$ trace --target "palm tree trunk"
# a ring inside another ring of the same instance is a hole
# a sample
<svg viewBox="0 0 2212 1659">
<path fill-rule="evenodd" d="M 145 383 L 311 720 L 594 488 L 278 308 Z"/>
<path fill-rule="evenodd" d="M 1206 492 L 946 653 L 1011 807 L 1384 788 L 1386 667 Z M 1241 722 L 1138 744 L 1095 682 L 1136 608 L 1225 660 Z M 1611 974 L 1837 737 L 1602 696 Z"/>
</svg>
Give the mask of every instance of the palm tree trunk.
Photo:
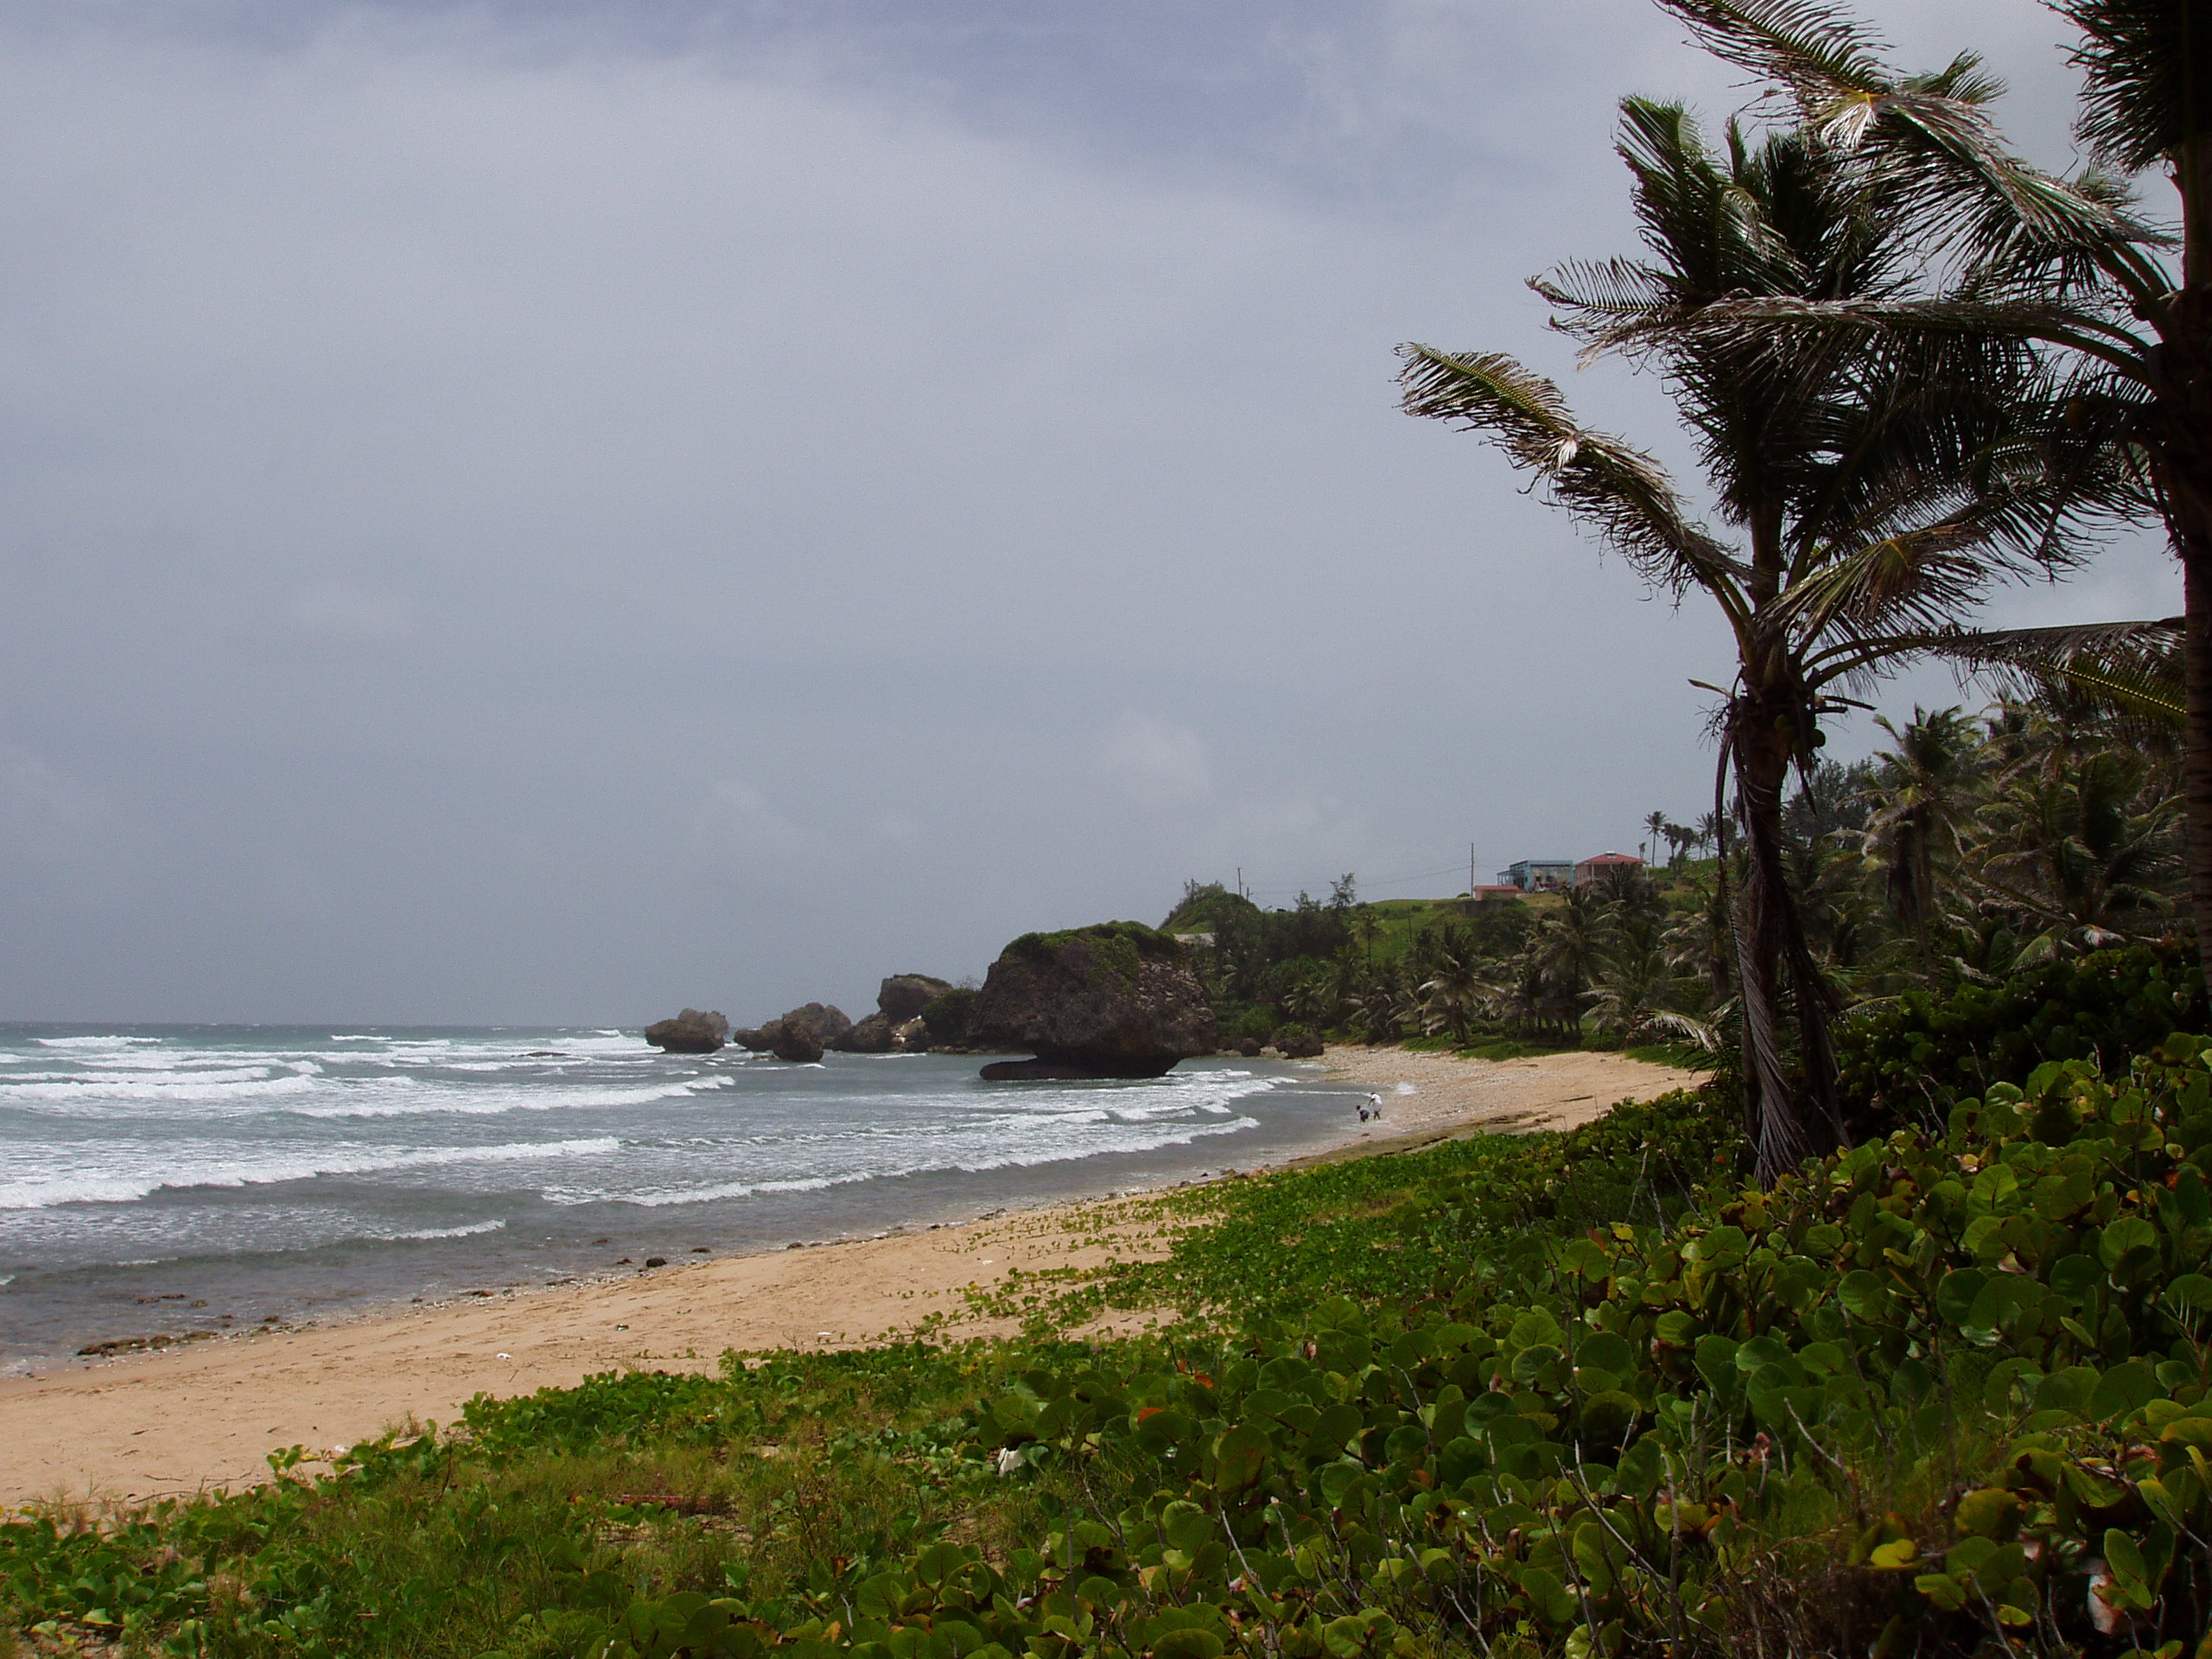
<svg viewBox="0 0 2212 1659">
<path fill-rule="evenodd" d="M 2212 524 L 2186 525 L 2181 513 L 2173 513 L 2184 582 L 2184 626 L 2183 653 L 2186 728 L 2183 760 L 2184 841 L 2200 957 L 2212 941 Z"/>
<path fill-rule="evenodd" d="M 1731 736 L 1746 837 L 1746 861 L 1735 924 L 1744 1031 L 1744 1068 L 1748 1110 L 1753 1111 L 1757 1179 L 1769 1183 L 1809 1159 L 1834 1150 L 1840 1140 L 1833 1092 L 1834 1066 L 1823 987 L 1803 936 L 1784 870 L 1782 800 L 1790 762 L 1789 746 L 1770 711 L 1740 704 Z M 1784 962 L 1796 995 L 1805 1081 L 1801 1088 L 1791 1077 L 1782 1049 Z"/>
<path fill-rule="evenodd" d="M 2158 470 L 2173 545 L 2183 566 L 2185 731 L 2183 761 L 2183 830 L 2200 960 L 2212 944 L 2212 156 L 2202 135 L 2185 139 L 2176 157 L 2176 178 L 2183 205 L 2183 287 L 2171 297 L 2158 367 L 2164 384 L 2158 388 L 2163 415 Z"/>
</svg>

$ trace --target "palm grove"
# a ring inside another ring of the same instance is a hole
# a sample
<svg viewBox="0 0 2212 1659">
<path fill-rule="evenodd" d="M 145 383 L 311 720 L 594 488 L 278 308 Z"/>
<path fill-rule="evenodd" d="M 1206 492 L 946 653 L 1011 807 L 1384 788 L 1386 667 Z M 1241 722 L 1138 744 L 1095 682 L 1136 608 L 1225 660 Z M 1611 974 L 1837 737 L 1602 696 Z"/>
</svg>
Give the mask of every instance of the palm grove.
<svg viewBox="0 0 2212 1659">
<path fill-rule="evenodd" d="M 1712 136 L 1679 104 L 1626 100 L 1618 138 L 1644 246 L 1639 257 L 1564 265 L 1534 283 L 1588 357 L 1612 355 L 1662 378 L 1696 446 L 1711 525 L 1643 448 L 1580 425 L 1554 385 L 1502 354 L 1406 347 L 1404 407 L 1482 435 L 1659 589 L 1719 607 L 1737 660 L 1713 684 L 1725 810 L 1708 891 L 1593 894 L 1544 919 L 1498 980 L 1465 971 L 1447 939 L 1431 944 L 1425 1018 L 1471 1001 L 1533 1025 L 1576 995 L 1626 1028 L 1674 1010 L 1726 1024 L 1734 1038 L 1761 1175 L 1770 1178 L 1842 1141 L 1832 1030 L 1848 1000 L 1908 981 L 1999 971 L 2012 957 L 2074 951 L 2212 915 L 2212 214 L 2205 123 L 2212 40 L 2193 4 L 2155 0 L 2066 0 L 2086 85 L 2078 130 L 2094 165 L 2070 180 L 2049 175 L 2012 152 L 1989 113 L 1999 88 L 1967 55 L 1930 74 L 1899 73 L 1866 29 L 1831 8 L 1796 0 L 1662 0 L 1709 50 L 1757 78 L 1761 99 Z M 1994 582 L 2077 568 L 2125 524 L 2163 525 L 2184 572 L 2181 622 L 1987 636 L 1967 626 Z M 1934 654 L 2011 676 L 2025 696 L 1979 726 L 1952 713 L 1916 717 L 1871 772 L 1821 766 L 1824 725 L 1900 663 Z M 2163 173 L 2178 191 L 2178 213 L 2133 188 Z M 2172 733 L 2164 748 L 2136 741 L 2145 727 Z"/>
</svg>

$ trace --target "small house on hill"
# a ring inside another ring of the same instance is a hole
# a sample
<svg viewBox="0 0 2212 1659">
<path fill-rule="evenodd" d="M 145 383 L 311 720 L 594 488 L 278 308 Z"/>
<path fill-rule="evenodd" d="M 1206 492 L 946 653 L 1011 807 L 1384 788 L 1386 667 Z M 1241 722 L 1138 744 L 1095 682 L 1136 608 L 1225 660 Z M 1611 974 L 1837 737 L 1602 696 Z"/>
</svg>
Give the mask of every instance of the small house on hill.
<svg viewBox="0 0 2212 1659">
<path fill-rule="evenodd" d="M 1578 888 L 1601 879 L 1609 870 L 1624 868 L 1641 870 L 1644 861 L 1637 856 L 1608 851 L 1580 861 L 1573 868 L 1573 885 Z"/>
<path fill-rule="evenodd" d="M 1499 884 L 1516 887 L 1523 893 L 1555 890 L 1567 886 L 1573 880 L 1574 865 L 1567 860 L 1525 860 L 1517 861 L 1498 874 Z"/>
</svg>

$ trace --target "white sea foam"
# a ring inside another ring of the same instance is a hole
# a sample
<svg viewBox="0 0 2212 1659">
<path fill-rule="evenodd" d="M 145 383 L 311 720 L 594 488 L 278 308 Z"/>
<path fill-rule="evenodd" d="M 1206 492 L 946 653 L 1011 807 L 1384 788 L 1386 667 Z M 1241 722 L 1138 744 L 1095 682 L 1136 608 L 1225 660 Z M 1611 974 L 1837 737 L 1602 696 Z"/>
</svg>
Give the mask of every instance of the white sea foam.
<svg viewBox="0 0 2212 1659">
<path fill-rule="evenodd" d="M 562 1089 L 551 1086 L 530 1089 L 448 1088 L 429 1083 L 383 1098 L 342 1097 L 330 1103 L 290 1108 L 294 1116 L 321 1119 L 376 1118 L 435 1115 L 495 1116 L 510 1112 L 616 1108 L 680 1098 L 733 1086 L 735 1080 L 727 1075 L 675 1081 L 650 1089 Z"/>
<path fill-rule="evenodd" d="M 483 1222 L 442 1229 L 428 1229 L 382 1235 L 383 1238 L 393 1242 L 424 1241 L 475 1236 L 504 1230 L 508 1224 L 503 1219 L 493 1219 Z"/>
<path fill-rule="evenodd" d="M 327 1152 L 210 1166 L 203 1169 L 175 1169 L 105 1177 L 71 1173 L 0 1185 L 0 1211 L 43 1209 L 73 1204 L 130 1202 L 164 1190 L 257 1185 L 323 1177 L 362 1175 L 437 1165 L 532 1161 L 615 1154 L 620 1144 L 616 1137 L 607 1136 L 556 1141 L 416 1150 L 337 1147 Z"/>
<path fill-rule="evenodd" d="M 156 1037 L 118 1034 L 114 1035 L 95 1035 L 55 1038 L 35 1038 L 31 1040 L 38 1046 L 58 1048 L 89 1048 L 105 1046 L 158 1044 L 165 1039 Z"/>
<path fill-rule="evenodd" d="M 321 1085 L 315 1077 L 293 1073 L 276 1077 L 257 1076 L 208 1080 L 188 1073 L 159 1078 L 86 1077 L 35 1082 L 16 1082 L 0 1078 L 0 1105 L 29 1102 L 65 1102 L 96 1104 L 105 1102 L 143 1102 L 205 1103 L 251 1099 L 311 1092 Z"/>
</svg>

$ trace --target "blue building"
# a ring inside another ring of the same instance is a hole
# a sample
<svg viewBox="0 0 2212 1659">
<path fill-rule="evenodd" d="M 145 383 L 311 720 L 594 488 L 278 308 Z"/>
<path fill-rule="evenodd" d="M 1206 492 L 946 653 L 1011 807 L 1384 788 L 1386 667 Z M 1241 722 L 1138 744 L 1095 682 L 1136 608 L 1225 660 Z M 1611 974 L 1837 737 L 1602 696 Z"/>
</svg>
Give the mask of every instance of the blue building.
<svg viewBox="0 0 2212 1659">
<path fill-rule="evenodd" d="M 1498 874 L 1498 882 L 1516 887 L 1523 892 L 1554 891 L 1567 888 L 1573 884 L 1575 867 L 1573 860 L 1522 860 Z"/>
</svg>

